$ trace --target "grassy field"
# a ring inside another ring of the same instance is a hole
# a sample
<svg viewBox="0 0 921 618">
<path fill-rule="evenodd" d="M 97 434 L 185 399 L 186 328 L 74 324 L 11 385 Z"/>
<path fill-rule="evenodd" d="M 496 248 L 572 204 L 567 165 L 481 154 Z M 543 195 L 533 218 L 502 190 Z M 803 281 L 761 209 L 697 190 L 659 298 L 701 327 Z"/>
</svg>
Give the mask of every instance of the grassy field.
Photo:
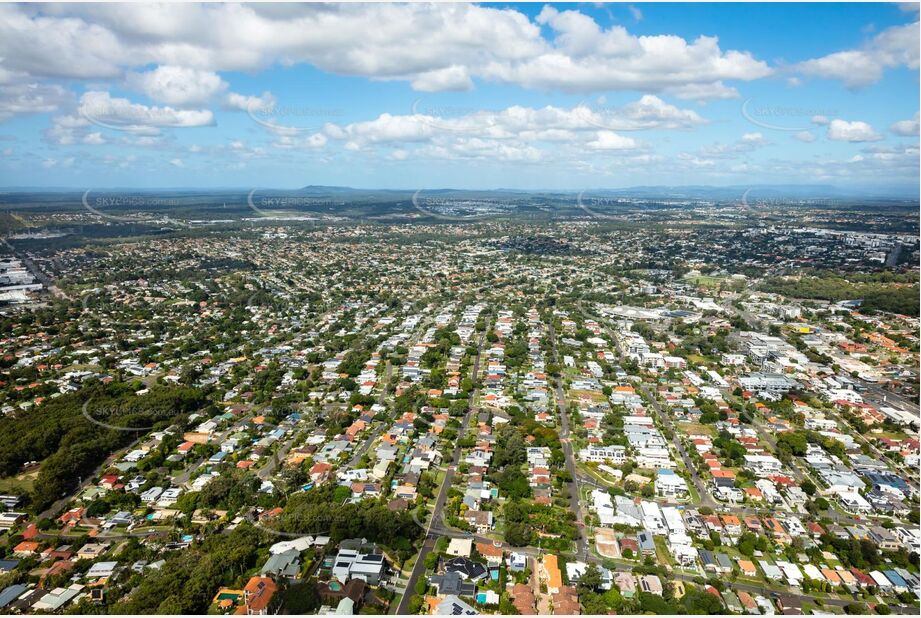
<svg viewBox="0 0 921 618">
<path fill-rule="evenodd" d="M 710 425 L 704 425 L 699 423 L 687 422 L 681 422 L 679 426 L 684 433 L 688 435 L 707 435 L 713 437 L 716 435 L 716 431 L 714 427 Z"/>
<path fill-rule="evenodd" d="M 6 494 L 19 495 L 25 494 L 31 492 L 40 470 L 36 469 L 29 472 L 6 478 L 0 479 L 0 493 Z"/>
<path fill-rule="evenodd" d="M 603 402 L 607 400 L 603 393 L 594 391 L 576 390 L 571 390 L 569 393 L 569 399 L 576 399 L 584 396 L 596 402 Z"/>
<path fill-rule="evenodd" d="M 685 280 L 694 285 L 706 287 L 717 287 L 726 281 L 726 279 L 704 275 L 696 275 L 694 276 L 686 276 Z"/>
</svg>

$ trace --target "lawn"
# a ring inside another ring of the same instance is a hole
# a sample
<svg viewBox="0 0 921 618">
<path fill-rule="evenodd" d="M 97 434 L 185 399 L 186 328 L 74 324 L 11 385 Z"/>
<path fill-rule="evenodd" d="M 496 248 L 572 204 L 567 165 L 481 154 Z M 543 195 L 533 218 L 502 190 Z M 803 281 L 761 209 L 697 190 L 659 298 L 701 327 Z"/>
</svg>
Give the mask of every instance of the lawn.
<svg viewBox="0 0 921 618">
<path fill-rule="evenodd" d="M 674 562 L 670 553 L 667 547 L 667 543 L 665 538 L 660 536 L 655 536 L 654 538 L 657 554 L 658 562 L 665 565 L 674 566 Z"/>
<path fill-rule="evenodd" d="M 690 498 L 689 503 L 693 505 L 695 504 L 699 504 L 701 500 L 698 490 L 693 482 L 687 482 Z"/>
<path fill-rule="evenodd" d="M 599 482 L 606 485 L 614 486 L 618 486 L 619 484 L 614 478 L 609 476 L 594 468 L 580 463 L 576 465 L 580 471 L 582 471 L 591 476 Z"/>
</svg>

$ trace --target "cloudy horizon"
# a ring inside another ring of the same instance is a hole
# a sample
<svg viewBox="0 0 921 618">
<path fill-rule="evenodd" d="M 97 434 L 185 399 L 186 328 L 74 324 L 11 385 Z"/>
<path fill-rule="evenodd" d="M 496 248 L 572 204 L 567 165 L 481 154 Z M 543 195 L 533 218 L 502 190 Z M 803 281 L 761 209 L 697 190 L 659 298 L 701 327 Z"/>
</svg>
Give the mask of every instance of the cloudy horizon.
<svg viewBox="0 0 921 618">
<path fill-rule="evenodd" d="M 903 187 L 916 193 L 919 177 L 919 29 L 917 5 L 721 5 L 718 12 L 699 4 L 547 4 L 197 5 L 0 5 L 0 186 L 205 187 L 333 185 L 382 188 L 435 187 L 569 190 L 646 185 L 826 184 L 855 189 Z"/>
</svg>

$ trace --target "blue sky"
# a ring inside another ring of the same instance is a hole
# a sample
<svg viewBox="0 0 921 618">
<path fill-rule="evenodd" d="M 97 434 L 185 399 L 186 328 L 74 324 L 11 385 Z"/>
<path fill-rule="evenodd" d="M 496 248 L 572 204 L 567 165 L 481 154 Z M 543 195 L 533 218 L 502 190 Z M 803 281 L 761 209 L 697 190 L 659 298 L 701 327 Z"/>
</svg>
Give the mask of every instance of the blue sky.
<svg viewBox="0 0 921 618">
<path fill-rule="evenodd" d="M 297 187 L 312 184 L 391 188 L 476 188 L 575 189 L 645 185 L 830 184 L 853 188 L 900 187 L 916 195 L 918 182 L 918 11 L 898 4 L 577 4 L 262 6 L 0 5 L 0 186 L 137 187 Z"/>
</svg>

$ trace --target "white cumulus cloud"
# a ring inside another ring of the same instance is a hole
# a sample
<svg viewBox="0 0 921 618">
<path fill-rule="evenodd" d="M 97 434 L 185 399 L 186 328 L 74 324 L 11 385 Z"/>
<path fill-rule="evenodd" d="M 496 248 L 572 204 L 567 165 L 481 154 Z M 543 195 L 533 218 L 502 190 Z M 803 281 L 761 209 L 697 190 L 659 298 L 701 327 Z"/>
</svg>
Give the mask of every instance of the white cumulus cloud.
<svg viewBox="0 0 921 618">
<path fill-rule="evenodd" d="M 214 72 L 179 66 L 163 65 L 151 71 L 140 73 L 129 73 L 126 79 L 128 86 L 144 94 L 154 101 L 178 106 L 197 105 L 206 103 L 216 94 L 227 88 L 227 83 Z"/>
<path fill-rule="evenodd" d="M 800 63 L 795 68 L 803 74 L 816 77 L 840 80 L 849 87 L 856 88 L 865 86 L 879 81 L 886 70 L 902 66 L 916 71 L 919 67 L 919 31 L 919 22 L 891 27 L 877 35 L 862 48 L 840 51 Z"/>
<path fill-rule="evenodd" d="M 917 112 L 912 119 L 898 121 L 891 125 L 890 130 L 897 135 L 907 137 L 919 137 L 919 115 Z"/>
<path fill-rule="evenodd" d="M 580 11 L 545 8 L 535 20 L 514 8 L 499 8 L 470 4 L 376 4 L 308 5 L 286 8 L 232 4 L 145 5 L 134 3 L 104 6 L 82 5 L 52 5 L 41 11 L 15 5 L 0 5 L 0 57 L 4 57 L 4 71 L 19 75 L 89 79 L 114 79 L 142 66 L 160 65 L 149 73 L 133 74 L 128 81 L 153 96 L 162 85 L 158 101 L 172 105 L 200 104 L 209 93 L 221 89 L 220 71 L 255 71 L 274 65 L 310 64 L 326 72 L 385 80 L 401 80 L 422 91 L 468 89 L 476 78 L 535 88 L 587 93 L 614 90 L 674 91 L 677 96 L 693 99 L 734 97 L 734 89 L 721 83 L 727 80 L 748 81 L 771 75 L 771 67 L 747 51 L 721 48 L 717 37 L 701 36 L 690 41 L 673 34 L 637 36 L 618 25 L 605 28 Z"/>
<path fill-rule="evenodd" d="M 827 133 L 827 138 L 834 141 L 863 142 L 877 141 L 883 138 L 875 132 L 871 125 L 862 121 L 847 121 L 839 119 L 834 119 L 829 123 Z"/>
</svg>

